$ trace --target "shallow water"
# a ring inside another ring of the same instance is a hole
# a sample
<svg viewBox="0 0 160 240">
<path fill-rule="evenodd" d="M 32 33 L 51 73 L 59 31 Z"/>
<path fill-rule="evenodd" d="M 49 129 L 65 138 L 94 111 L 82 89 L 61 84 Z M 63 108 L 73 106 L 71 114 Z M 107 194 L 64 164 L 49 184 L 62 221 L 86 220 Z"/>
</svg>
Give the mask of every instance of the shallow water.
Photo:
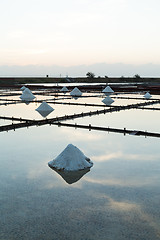
<svg viewBox="0 0 160 240">
<path fill-rule="evenodd" d="M 160 191 L 159 187 L 160 183 L 160 138 L 155 138 L 143 137 L 96 131 L 44 125 L 40 127 L 30 127 L 7 132 L 1 132 L 0 142 L 1 146 L 0 151 L 0 204 L 1 208 L 0 229 L 0 239 L 8 240 L 27 239 L 41 239 L 78 240 L 82 239 L 91 240 L 97 239 L 104 240 L 145 239 L 156 240 L 160 239 L 160 210 L 159 205 Z M 98 126 L 107 126 L 119 128 L 126 128 L 159 132 L 159 124 L 160 112 L 148 110 L 130 110 L 77 119 L 73 121 L 67 121 L 68 123 L 75 122 L 82 124 L 92 124 Z M 80 180 L 72 184 L 68 184 L 62 177 L 48 166 L 48 162 L 52 160 L 61 153 L 70 142 L 78 147 L 83 153 L 93 161 L 94 165 Z M 23 103 L 14 105 L 0 106 L 0 115 L 31 118 L 43 119 L 35 110 L 37 106 L 34 102 L 27 105 Z M 52 104 L 55 111 L 48 116 L 49 118 L 70 113 L 100 109 L 91 107 L 60 105 Z M 96 103 L 96 99 L 100 103 L 102 99 L 93 98 L 87 98 L 86 101 L 92 102 Z M 1 120 L 0 124 L 10 123 L 10 121 Z"/>
</svg>

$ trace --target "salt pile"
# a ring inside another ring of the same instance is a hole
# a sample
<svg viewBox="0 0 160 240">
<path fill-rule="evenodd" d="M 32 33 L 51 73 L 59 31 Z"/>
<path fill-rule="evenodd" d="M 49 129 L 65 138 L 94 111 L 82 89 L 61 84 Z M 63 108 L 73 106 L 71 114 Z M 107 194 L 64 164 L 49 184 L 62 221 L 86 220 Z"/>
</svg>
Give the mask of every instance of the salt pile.
<svg viewBox="0 0 160 240">
<path fill-rule="evenodd" d="M 67 87 L 65 85 L 60 91 L 64 93 L 68 92 L 69 91 Z"/>
<path fill-rule="evenodd" d="M 23 91 L 27 88 L 24 86 L 22 86 L 21 89 Z"/>
<path fill-rule="evenodd" d="M 108 96 L 111 94 L 115 92 L 110 88 L 112 87 L 108 86 L 102 91 L 102 93 L 106 93 L 104 94 Z"/>
<path fill-rule="evenodd" d="M 82 93 L 76 86 L 70 93 L 71 96 L 77 96 L 77 97 L 82 95 Z"/>
<path fill-rule="evenodd" d="M 26 88 L 25 89 L 20 97 L 23 101 L 32 101 L 35 97 L 30 90 L 31 89 Z"/>
<path fill-rule="evenodd" d="M 144 96 L 146 99 L 150 99 L 152 97 L 148 91 Z"/>
<path fill-rule="evenodd" d="M 54 112 L 54 109 L 44 101 L 41 103 L 41 105 L 35 110 L 37 111 L 44 117 L 48 116 L 53 110 Z"/>
<path fill-rule="evenodd" d="M 102 100 L 103 103 L 107 105 L 111 105 L 114 101 L 111 97 L 107 96 L 106 98 Z"/>
<path fill-rule="evenodd" d="M 71 144 L 69 144 L 54 160 L 49 162 L 48 165 L 52 168 L 54 168 L 58 170 L 67 171 L 76 171 L 88 168 L 90 168 L 93 166 L 93 162 L 83 154 L 81 150 L 80 150 L 75 146 Z"/>
</svg>

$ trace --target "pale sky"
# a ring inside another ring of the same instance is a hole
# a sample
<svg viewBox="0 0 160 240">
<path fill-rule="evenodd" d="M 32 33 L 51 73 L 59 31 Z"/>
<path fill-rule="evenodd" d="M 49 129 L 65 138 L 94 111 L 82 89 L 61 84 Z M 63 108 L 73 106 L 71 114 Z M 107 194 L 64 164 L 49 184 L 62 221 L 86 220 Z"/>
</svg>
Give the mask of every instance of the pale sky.
<svg viewBox="0 0 160 240">
<path fill-rule="evenodd" d="M 0 0 L 0 29 L 1 33 L 0 46 L 0 66 L 5 65 L 41 65 L 50 66 L 52 65 L 65 66 L 89 65 L 97 63 L 103 63 L 112 64 L 116 63 L 131 64 L 160 64 L 160 32 L 159 28 L 160 18 L 160 0 L 13 0 Z"/>
</svg>

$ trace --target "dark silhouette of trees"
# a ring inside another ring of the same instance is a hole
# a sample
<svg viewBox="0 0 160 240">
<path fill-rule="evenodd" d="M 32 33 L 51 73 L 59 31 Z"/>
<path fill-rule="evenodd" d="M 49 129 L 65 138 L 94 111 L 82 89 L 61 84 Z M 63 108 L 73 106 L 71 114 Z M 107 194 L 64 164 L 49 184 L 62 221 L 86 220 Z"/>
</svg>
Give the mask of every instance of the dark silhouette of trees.
<svg viewBox="0 0 160 240">
<path fill-rule="evenodd" d="M 91 72 L 87 72 L 86 74 L 87 78 L 90 78 L 91 79 L 95 77 L 95 74 Z"/>
<path fill-rule="evenodd" d="M 141 78 L 139 74 L 135 74 L 134 77 L 134 78 L 139 79 Z"/>
</svg>

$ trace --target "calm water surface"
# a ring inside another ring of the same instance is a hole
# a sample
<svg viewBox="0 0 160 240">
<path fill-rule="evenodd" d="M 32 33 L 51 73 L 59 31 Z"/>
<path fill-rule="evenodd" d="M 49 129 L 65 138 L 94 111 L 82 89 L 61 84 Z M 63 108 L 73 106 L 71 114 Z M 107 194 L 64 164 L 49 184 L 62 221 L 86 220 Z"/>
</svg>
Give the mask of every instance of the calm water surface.
<svg viewBox="0 0 160 240">
<path fill-rule="evenodd" d="M 0 239 L 5 240 L 15 240 L 19 239 L 28 240 L 32 239 L 59 240 L 114 240 L 136 240 L 156 240 L 160 239 L 160 210 L 159 206 L 160 192 L 160 138 L 149 138 L 111 133 L 45 125 L 40 127 L 33 127 L 0 133 L 0 207 L 1 211 L 0 226 Z M 120 112 L 83 118 L 68 122 L 76 122 L 82 124 L 92 124 L 98 126 L 135 129 L 160 132 L 159 123 L 160 115 L 160 111 L 142 110 L 130 110 Z M 83 153 L 93 161 L 94 165 L 80 180 L 72 184 L 68 184 L 62 177 L 48 166 L 48 162 L 52 160 L 61 153 L 70 142 L 78 147 Z M 23 104 L 9 105 L 0 107 L 0 115 L 31 118 L 36 119 L 43 119 L 35 110 L 40 104 L 34 103 L 30 103 L 29 105 Z M 94 109 L 90 107 L 61 105 L 51 104 L 55 111 L 50 114 L 48 118 L 68 114 L 89 111 Z M 86 98 L 77 102 L 101 103 L 101 98 Z M 127 104 L 126 100 L 120 103 L 117 99 L 114 104 L 120 105 Z M 0 120 L 0 125 L 9 124 L 9 121 Z M 95 110 L 100 109 L 104 108 L 95 108 Z"/>
</svg>

